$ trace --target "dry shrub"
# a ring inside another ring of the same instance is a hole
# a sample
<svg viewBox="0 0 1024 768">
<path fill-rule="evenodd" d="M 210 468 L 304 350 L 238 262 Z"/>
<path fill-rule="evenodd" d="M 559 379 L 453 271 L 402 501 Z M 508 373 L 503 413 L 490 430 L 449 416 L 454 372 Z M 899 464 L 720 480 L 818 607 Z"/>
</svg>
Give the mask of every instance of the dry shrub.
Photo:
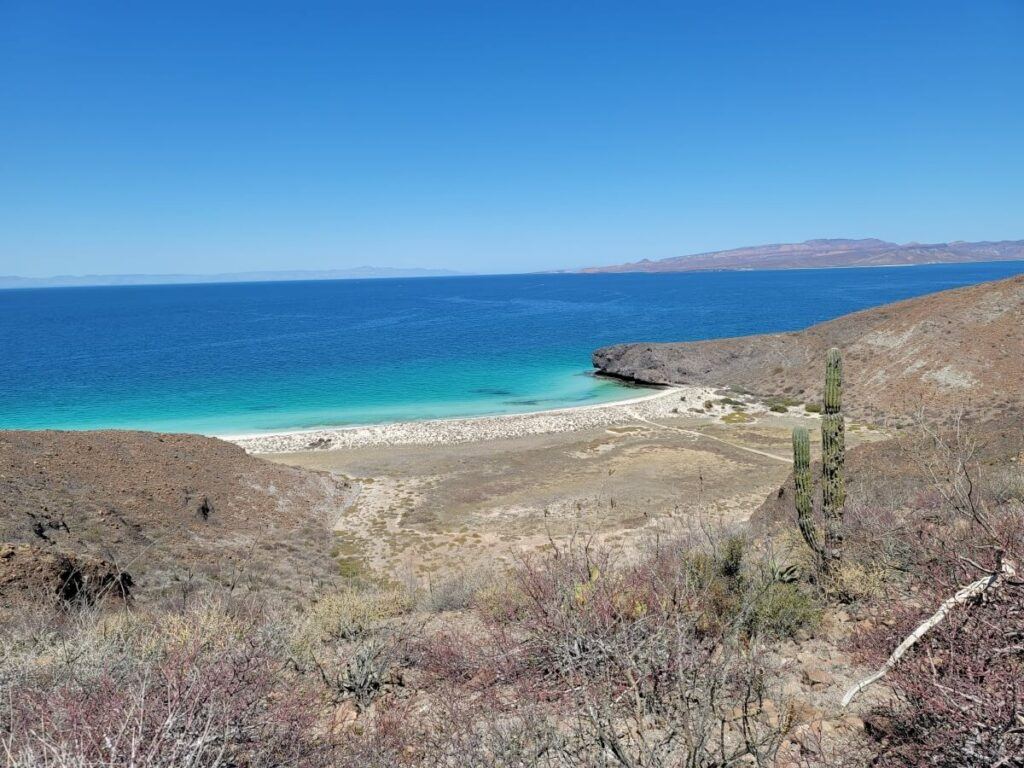
<svg viewBox="0 0 1024 768">
<path fill-rule="evenodd" d="M 368 719 L 366 728 L 350 729 L 342 737 L 338 768 L 392 768 L 396 766 L 443 766 L 452 768 L 550 768 L 554 766 L 581 765 L 563 760 L 565 738 L 547 711 L 527 701 L 508 702 L 495 695 L 468 696 L 462 688 L 441 689 L 429 707 L 415 707 L 407 701 L 391 700 L 377 708 Z"/>
<path fill-rule="evenodd" d="M 772 580 L 767 569 L 745 562 L 746 543 L 738 539 L 725 539 L 706 547 L 680 540 L 659 545 L 638 564 L 617 564 L 608 553 L 577 542 L 556 550 L 552 556 L 524 560 L 516 574 L 517 592 L 525 596 L 514 613 L 492 614 L 489 656 L 500 676 L 496 682 L 514 686 L 518 696 L 548 704 L 566 737 L 549 764 L 574 766 L 607 765 L 645 766 L 770 764 L 792 722 L 790 712 L 773 687 L 776 677 L 761 645 L 761 639 L 803 625 L 803 620 L 762 622 L 758 616 L 777 615 L 778 590 L 792 587 Z M 459 657 L 461 675 L 467 676 L 465 651 Z"/>
<path fill-rule="evenodd" d="M 1011 490 L 1019 466 L 979 461 L 974 439 L 954 428 L 951 434 L 935 435 L 931 449 L 919 457 L 932 479 L 931 487 L 914 496 L 897 531 L 903 551 L 909 552 L 898 575 L 886 581 L 886 597 L 871 604 L 881 621 L 855 638 L 854 646 L 864 663 L 879 667 L 897 645 L 959 588 L 997 570 L 1002 559 L 1015 563 L 1019 574 L 964 606 L 957 607 L 906 654 L 884 680 L 888 695 L 873 708 L 867 722 L 879 753 L 874 763 L 880 766 L 922 765 L 963 768 L 986 766 L 1024 766 L 1024 540 L 1024 506 Z"/>
<path fill-rule="evenodd" d="M 479 595 L 492 589 L 503 582 L 502 577 L 492 570 L 482 567 L 470 571 L 462 570 L 434 579 L 429 580 L 425 588 L 419 591 L 417 603 L 418 608 L 429 613 L 438 613 L 468 609 L 476 603 Z"/>
<path fill-rule="evenodd" d="M 376 588 L 364 589 L 348 586 L 321 596 L 311 608 L 295 635 L 295 643 L 302 647 L 355 639 L 366 634 L 386 620 L 406 614 L 413 608 L 413 600 L 406 590 L 398 588 Z"/>
<path fill-rule="evenodd" d="M 881 751 L 877 764 L 881 766 L 927 765 L 962 768 L 998 765 L 1024 766 L 1024 604 L 1024 588 L 1007 586 L 1001 593 L 938 626 L 887 676 L 894 698 L 875 708 L 868 720 Z M 897 623 L 892 629 L 868 634 L 859 643 L 866 657 L 876 664 L 922 619 L 919 612 L 904 609 L 897 612 Z M 939 601 L 943 597 L 933 592 L 928 595 Z"/>
<path fill-rule="evenodd" d="M 18 674 L 9 678 L 2 726 L 8 766 L 138 766 L 142 768 L 295 765 L 328 765 L 332 748 L 330 740 L 318 737 L 316 723 L 324 708 L 312 687 L 288 671 L 282 663 L 282 649 L 275 638 L 285 634 L 253 605 L 204 603 L 175 615 L 141 612 L 111 616 L 82 615 L 63 619 L 66 623 L 41 636 L 18 637 Z"/>
<path fill-rule="evenodd" d="M 472 606 L 477 614 L 486 621 L 497 623 L 513 621 L 523 616 L 530 607 L 530 598 L 523 590 L 517 580 L 506 577 L 494 581 L 481 589 L 474 595 Z"/>
<path fill-rule="evenodd" d="M 346 587 L 335 593 L 324 595 L 298 623 L 291 635 L 288 650 L 291 663 L 298 670 L 319 681 L 331 701 L 335 704 L 350 701 L 362 712 L 388 690 L 401 685 L 401 669 L 408 665 L 413 640 L 422 634 L 423 624 L 410 615 L 414 600 L 408 591 L 398 588 L 366 588 Z"/>
</svg>

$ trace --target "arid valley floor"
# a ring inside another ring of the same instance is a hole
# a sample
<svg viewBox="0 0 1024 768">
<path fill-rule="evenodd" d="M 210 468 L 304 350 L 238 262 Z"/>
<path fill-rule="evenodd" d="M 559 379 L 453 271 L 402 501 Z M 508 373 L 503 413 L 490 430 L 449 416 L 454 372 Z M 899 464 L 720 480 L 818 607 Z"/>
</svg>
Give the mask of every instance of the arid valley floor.
<svg viewBox="0 0 1024 768">
<path fill-rule="evenodd" d="M 336 522 L 337 553 L 350 572 L 428 576 L 499 560 L 507 563 L 519 553 L 543 550 L 551 538 L 562 541 L 576 533 L 630 551 L 649 539 L 697 522 L 734 523 L 744 521 L 791 472 L 790 435 L 793 425 L 817 422 L 800 408 L 782 416 L 751 405 L 756 415 L 718 405 L 719 415 L 673 414 L 668 407 L 652 418 L 627 405 L 617 407 L 617 423 L 556 433 L 443 445 L 372 446 L 262 455 L 278 463 L 341 474 L 351 481 L 358 495 Z M 886 432 L 854 424 L 850 430 L 850 445 L 883 438 Z M 671 389 L 661 399 L 676 404 L 681 398 Z M 738 397 L 724 392 L 709 397 L 715 402 Z"/>
</svg>

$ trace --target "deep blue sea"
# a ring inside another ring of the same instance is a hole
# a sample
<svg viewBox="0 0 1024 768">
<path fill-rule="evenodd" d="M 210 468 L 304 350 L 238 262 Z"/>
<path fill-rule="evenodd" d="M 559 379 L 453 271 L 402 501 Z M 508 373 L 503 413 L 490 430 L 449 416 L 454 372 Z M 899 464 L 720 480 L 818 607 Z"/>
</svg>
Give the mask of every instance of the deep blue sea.
<svg viewBox="0 0 1024 768">
<path fill-rule="evenodd" d="M 530 275 L 301 282 L 0 290 L 0 428 L 86 428 L 117 427 L 227 434 L 537 410 L 595 403 L 637 395 L 635 390 L 589 375 L 591 350 L 615 342 L 688 340 L 797 329 L 853 311 L 926 293 L 1024 272 L 1024 262 L 889 268 L 643 275 Z"/>
</svg>

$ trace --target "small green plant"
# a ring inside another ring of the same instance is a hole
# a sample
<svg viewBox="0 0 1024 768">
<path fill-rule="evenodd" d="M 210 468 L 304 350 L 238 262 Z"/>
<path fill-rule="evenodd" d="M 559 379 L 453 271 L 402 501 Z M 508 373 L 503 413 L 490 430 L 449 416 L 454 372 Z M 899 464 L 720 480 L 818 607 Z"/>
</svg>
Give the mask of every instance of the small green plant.
<svg viewBox="0 0 1024 768">
<path fill-rule="evenodd" d="M 806 403 L 804 406 L 805 411 L 809 413 L 821 413 L 822 408 L 820 404 L 816 403 Z"/>
<path fill-rule="evenodd" d="M 821 608 L 812 594 L 798 583 L 774 581 L 769 583 L 758 593 L 751 606 L 747 623 L 747 630 L 750 634 L 765 637 L 783 638 L 790 637 L 798 630 L 817 626 L 821 619 Z"/>
<path fill-rule="evenodd" d="M 740 424 L 753 422 L 754 418 L 748 414 L 741 411 L 738 411 L 726 414 L 721 417 L 721 421 L 728 424 Z"/>
<path fill-rule="evenodd" d="M 776 413 L 788 413 L 788 407 L 784 405 L 780 404 L 773 404 L 769 406 L 769 411 Z"/>
<path fill-rule="evenodd" d="M 728 537 L 721 546 L 717 554 L 717 563 L 719 575 L 728 579 L 737 579 L 740 574 L 747 545 L 746 539 L 738 534 Z"/>
</svg>

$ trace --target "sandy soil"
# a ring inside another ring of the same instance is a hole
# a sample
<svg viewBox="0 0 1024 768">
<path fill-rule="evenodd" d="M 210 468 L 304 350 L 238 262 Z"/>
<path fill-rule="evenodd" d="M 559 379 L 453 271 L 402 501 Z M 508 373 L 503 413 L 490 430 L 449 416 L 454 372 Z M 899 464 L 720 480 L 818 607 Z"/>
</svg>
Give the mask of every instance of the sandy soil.
<svg viewBox="0 0 1024 768">
<path fill-rule="evenodd" d="M 804 413 L 774 414 L 754 402 L 739 406 L 719 402 L 725 394 L 692 388 L 664 391 L 641 402 L 526 416 L 419 423 L 411 436 L 406 425 L 387 425 L 394 433 L 411 441 L 380 445 L 378 428 L 365 428 L 349 447 L 264 454 L 264 458 L 291 465 L 330 471 L 351 479 L 359 492 L 354 504 L 338 519 L 336 555 L 345 574 L 396 579 L 440 578 L 463 566 L 505 561 L 575 535 L 589 536 L 629 552 L 653 536 L 673 533 L 700 520 L 743 521 L 789 474 L 790 431 L 796 423 L 814 424 L 815 418 Z M 851 425 L 850 444 L 882 436 L 879 432 Z M 495 423 L 514 426 L 509 436 L 495 437 Z M 547 431 L 528 432 L 542 424 Z"/>
</svg>

